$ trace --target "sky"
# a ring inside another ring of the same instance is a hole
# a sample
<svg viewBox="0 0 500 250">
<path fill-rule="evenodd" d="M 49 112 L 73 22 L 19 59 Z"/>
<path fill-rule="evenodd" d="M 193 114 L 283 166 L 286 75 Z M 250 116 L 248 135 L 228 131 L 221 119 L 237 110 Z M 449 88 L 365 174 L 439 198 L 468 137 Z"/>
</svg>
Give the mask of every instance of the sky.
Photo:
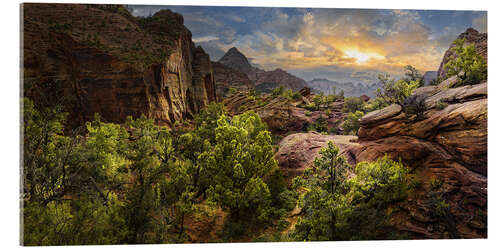
<svg viewBox="0 0 500 250">
<path fill-rule="evenodd" d="M 444 53 L 456 37 L 471 26 L 481 32 L 487 32 L 487 13 L 483 11 L 413 10 L 306 8 L 233 7 L 181 6 L 164 6 L 130 5 L 134 16 L 149 16 L 162 9 L 170 9 L 183 15 L 185 25 L 192 33 L 193 41 L 204 48 L 214 62 L 219 60 L 229 48 L 235 47 L 248 57 L 252 64 L 264 70 L 272 70 L 280 68 L 306 80 L 321 78 L 342 82 L 371 83 L 375 82 L 378 74 L 384 72 L 397 77 L 403 73 L 403 66 L 410 64 L 423 73 L 427 71 L 437 71 Z"/>
</svg>

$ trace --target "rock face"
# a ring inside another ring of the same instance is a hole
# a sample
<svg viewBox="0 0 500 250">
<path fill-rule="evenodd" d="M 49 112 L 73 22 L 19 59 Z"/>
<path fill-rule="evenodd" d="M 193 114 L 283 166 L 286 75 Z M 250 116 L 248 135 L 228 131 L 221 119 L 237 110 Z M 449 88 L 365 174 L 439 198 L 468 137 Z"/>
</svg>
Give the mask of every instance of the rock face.
<svg viewBox="0 0 500 250">
<path fill-rule="evenodd" d="M 472 44 L 474 44 L 479 55 L 481 55 L 487 62 L 487 33 L 481 33 L 476 30 L 472 28 L 468 28 L 465 32 L 459 35 L 457 39 L 465 39 L 465 46 Z M 452 44 L 448 50 L 444 53 L 443 59 L 439 67 L 437 74 L 437 76 L 445 78 L 446 76 L 446 71 L 443 66 L 452 58 L 456 56 L 451 49 L 455 46 Z"/>
<path fill-rule="evenodd" d="M 302 79 L 295 76 L 279 68 L 272 71 L 265 71 L 251 65 L 245 55 L 240 52 L 237 48 L 233 47 L 234 48 L 229 49 L 226 53 L 218 62 L 228 67 L 243 73 L 247 75 L 250 80 L 257 86 L 261 85 L 270 85 L 261 89 L 266 91 L 266 93 L 271 92 L 267 90 L 271 88 L 271 90 L 280 86 L 297 91 L 307 86 L 306 82 Z"/>
<path fill-rule="evenodd" d="M 267 123 L 269 130 L 276 135 L 285 135 L 292 132 L 298 132 L 307 131 L 308 124 L 313 124 L 321 117 L 325 119 L 327 124 L 327 128 L 341 131 L 340 124 L 343 119 L 343 115 L 342 110 L 343 106 L 343 102 L 338 102 L 331 104 L 330 109 L 331 112 L 327 114 L 323 111 L 309 111 L 299 106 L 309 103 L 309 98 L 310 93 L 306 87 L 300 92 L 304 95 L 296 100 L 290 100 L 282 96 L 274 97 L 269 94 L 262 94 L 257 97 L 249 97 L 246 92 L 238 92 L 224 99 L 224 104 L 231 115 L 236 115 L 244 112 L 248 110 L 253 110 L 259 114 L 263 121 Z"/>
<path fill-rule="evenodd" d="M 228 67 L 221 63 L 217 62 L 212 62 L 213 71 L 215 76 L 216 86 L 216 93 L 219 100 L 222 100 L 222 97 L 227 97 L 230 93 L 230 89 L 233 88 L 238 91 L 247 91 L 254 87 L 254 83 L 250 80 L 246 74 Z"/>
<path fill-rule="evenodd" d="M 86 121 L 93 119 L 94 113 L 99 113 L 104 121 L 122 123 L 128 115 L 135 117 L 144 114 L 162 125 L 171 125 L 175 121 L 191 117 L 207 103 L 216 99 L 214 75 L 209 57 L 201 47 L 196 48 L 191 39 L 191 33 L 183 24 L 183 16 L 168 10 L 162 10 L 150 18 L 135 18 L 121 5 L 103 5 L 31 4 L 23 4 L 23 79 L 26 96 L 43 106 L 47 98 L 61 102 L 70 115 L 69 120 L 71 128 L 82 124 Z"/>
<path fill-rule="evenodd" d="M 346 148 L 353 145 L 357 146 L 357 143 L 351 141 L 356 139 L 356 136 L 324 135 L 314 132 L 307 133 L 298 133 L 287 136 L 279 143 L 279 149 L 275 154 L 275 158 L 279 163 L 280 167 L 289 178 L 302 174 L 305 168 L 312 166 L 315 158 L 319 156 L 319 152 L 321 148 L 327 146 L 328 141 L 334 141 L 339 148 L 341 154 L 347 154 Z M 353 158 L 348 158 L 348 161 L 352 164 Z"/>
<path fill-rule="evenodd" d="M 246 56 L 241 53 L 236 47 L 233 47 L 226 52 L 226 53 L 218 62 L 229 67 L 246 74 L 250 74 L 253 70 L 253 68 L 246 57 Z"/>
<path fill-rule="evenodd" d="M 425 96 L 427 109 L 423 120 L 417 121 L 414 116 L 407 116 L 399 105 L 395 104 L 367 114 L 360 121 L 361 126 L 357 137 L 331 136 L 312 134 L 294 134 L 284 138 L 276 155 L 280 167 L 294 175 L 300 174 L 306 166 L 310 166 L 320 147 L 324 146 L 330 140 L 337 144 L 352 165 L 362 161 L 374 161 L 378 158 L 387 155 L 396 160 L 400 159 L 409 168 L 421 185 L 410 192 L 408 199 L 397 206 L 392 217 L 392 223 L 400 230 L 412 238 L 483 238 L 487 235 L 487 83 L 448 89 L 446 84 L 419 88 L 413 93 Z M 436 216 L 436 208 L 429 205 L 436 201 L 437 197 L 448 204 L 449 208 L 446 218 Z M 454 81 L 450 78 L 448 84 Z"/>
</svg>

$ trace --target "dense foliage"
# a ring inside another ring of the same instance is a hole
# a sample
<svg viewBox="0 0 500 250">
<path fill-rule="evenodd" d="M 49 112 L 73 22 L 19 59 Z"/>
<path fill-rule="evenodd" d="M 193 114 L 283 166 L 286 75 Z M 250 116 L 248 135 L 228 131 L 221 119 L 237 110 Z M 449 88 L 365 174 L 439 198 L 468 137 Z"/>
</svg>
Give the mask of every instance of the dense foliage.
<svg viewBox="0 0 500 250">
<path fill-rule="evenodd" d="M 327 147 L 320 150 L 321 157 L 315 159 L 314 167 L 306 170 L 303 176 L 294 179 L 294 184 L 303 190 L 300 199 L 300 206 L 305 214 L 296 224 L 289 236 L 294 240 L 352 240 L 385 239 L 397 237 L 393 234 L 394 230 L 388 222 L 388 208 L 393 204 L 405 198 L 407 194 L 408 170 L 399 162 L 393 161 L 386 156 L 373 163 L 364 162 L 358 163 L 354 171 L 356 176 L 349 178 L 348 174 L 350 168 L 345 158 L 339 155 L 339 148 L 330 141 Z"/>
<path fill-rule="evenodd" d="M 24 134 L 23 189 L 22 193 L 24 226 L 23 241 L 25 245 L 116 244 L 183 242 L 190 240 L 185 228 L 186 219 L 195 215 L 201 208 L 206 197 L 215 206 L 220 206 L 229 213 L 228 225 L 237 224 L 239 229 L 226 225 L 229 236 L 239 236 L 254 225 L 269 225 L 294 206 L 294 195 L 289 191 L 273 156 L 270 133 L 257 115 L 251 111 L 229 119 L 222 104 L 211 104 L 195 117 L 194 129 L 190 131 L 170 130 L 155 125 L 153 121 L 143 116 L 136 119 L 128 118 L 124 125 L 102 122 L 98 116 L 83 129 L 72 132 L 64 131 L 66 114 L 58 107 L 37 108 L 30 100 L 24 98 Z"/>
<path fill-rule="evenodd" d="M 479 83 L 482 81 L 487 79 L 487 65 L 485 59 L 477 53 L 474 43 L 465 47 L 464 48 L 465 39 L 458 39 L 454 41 L 454 46 L 452 50 L 454 53 L 454 57 L 449 60 L 444 66 L 447 71 L 447 77 L 455 75 L 459 75 L 460 81 L 454 87 L 466 85 L 470 85 Z"/>
<path fill-rule="evenodd" d="M 361 125 L 360 124 L 360 120 L 363 116 L 365 114 L 361 111 L 356 111 L 348 114 L 345 118 L 343 124 L 342 122 L 342 127 L 344 131 L 344 134 L 350 134 L 357 135 L 357 133 Z"/>
</svg>

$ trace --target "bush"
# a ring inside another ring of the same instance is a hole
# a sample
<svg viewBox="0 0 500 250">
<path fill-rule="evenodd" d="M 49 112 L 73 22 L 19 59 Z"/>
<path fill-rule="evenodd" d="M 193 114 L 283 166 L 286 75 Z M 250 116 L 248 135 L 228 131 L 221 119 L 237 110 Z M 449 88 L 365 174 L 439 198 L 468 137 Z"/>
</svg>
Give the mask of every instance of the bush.
<svg viewBox="0 0 500 250">
<path fill-rule="evenodd" d="M 448 105 L 448 103 L 440 101 L 439 100 L 436 104 L 436 106 L 435 106 L 437 110 L 441 110 L 445 109 Z"/>
<path fill-rule="evenodd" d="M 459 75 L 460 81 L 452 87 L 455 87 L 466 85 L 478 84 L 482 81 L 487 79 L 487 65 L 485 59 L 476 52 L 476 49 L 474 43 L 464 48 L 465 39 L 458 39 L 454 41 L 454 45 L 455 45 L 452 49 L 456 56 L 447 62 L 444 67 L 447 72 L 447 77 L 455 75 Z M 463 71 L 463 75 L 459 74 Z"/>
<path fill-rule="evenodd" d="M 441 82 L 445 80 L 443 77 L 439 76 L 438 77 L 432 80 L 431 79 L 430 85 L 435 86 L 441 83 Z"/>
<path fill-rule="evenodd" d="M 328 132 L 328 122 L 321 114 L 320 117 L 318 119 L 308 126 L 308 131 L 324 132 Z"/>
<path fill-rule="evenodd" d="M 360 111 L 357 111 L 353 113 L 349 113 L 344 120 L 342 127 L 344 130 L 344 134 L 350 134 L 357 135 L 357 133 L 360 127 L 360 121 L 358 121 L 363 117 L 364 113 Z"/>
<path fill-rule="evenodd" d="M 354 177 L 348 178 L 347 172 L 348 166 L 344 157 L 339 156 L 339 149 L 330 141 L 327 147 L 320 150 L 321 157 L 315 159 L 314 167 L 306 169 L 303 176 L 295 178 L 293 182 L 295 187 L 304 187 L 305 192 L 300 196 L 299 205 L 306 214 L 299 219 L 290 233 L 290 237 L 294 240 L 302 241 L 321 240 L 363 240 L 386 239 L 397 236 L 396 229 L 389 224 L 388 208 L 396 202 L 402 201 L 407 196 L 408 186 L 408 169 L 400 162 L 396 162 L 387 157 L 380 158 L 375 162 L 361 162 L 357 164 Z"/>
<path fill-rule="evenodd" d="M 363 100 L 361 98 L 357 97 L 346 97 L 344 100 L 344 106 L 343 111 L 346 113 L 353 113 L 357 111 L 362 111 L 363 104 Z"/>
<path fill-rule="evenodd" d="M 378 89 L 376 93 L 378 97 L 382 99 L 386 104 L 390 104 L 395 103 L 402 105 L 404 100 L 418 87 L 422 86 L 423 81 L 421 77 L 412 66 L 409 65 L 405 67 L 406 72 L 405 74 L 405 78 L 398 80 L 393 79 L 387 74 L 379 74 L 378 78 L 382 84 L 382 89 Z"/>
<path fill-rule="evenodd" d="M 389 105 L 381 98 L 379 97 L 371 99 L 368 101 L 363 103 L 363 105 L 362 110 L 366 113 L 376 110 L 379 110 Z"/>
<path fill-rule="evenodd" d="M 424 114 L 427 109 L 427 107 L 425 103 L 426 98 L 422 95 L 412 95 L 405 98 L 405 99 L 402 106 L 404 111 L 407 116 L 408 117 L 412 115 L 416 115 L 416 120 L 419 121 L 425 119 Z"/>
</svg>

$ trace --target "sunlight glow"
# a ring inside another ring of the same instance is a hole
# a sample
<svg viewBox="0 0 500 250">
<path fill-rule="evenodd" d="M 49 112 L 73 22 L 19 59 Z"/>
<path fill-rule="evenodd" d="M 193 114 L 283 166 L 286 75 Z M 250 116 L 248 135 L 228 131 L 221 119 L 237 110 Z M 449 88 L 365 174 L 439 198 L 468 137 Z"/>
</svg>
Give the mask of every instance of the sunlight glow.
<svg viewBox="0 0 500 250">
<path fill-rule="evenodd" d="M 347 49 L 349 50 L 345 50 L 344 53 L 348 58 L 352 58 L 356 59 L 356 63 L 359 64 L 363 64 L 367 62 L 371 59 L 384 59 L 385 57 L 377 53 L 369 52 L 360 52 L 359 50 L 355 49 Z"/>
</svg>

